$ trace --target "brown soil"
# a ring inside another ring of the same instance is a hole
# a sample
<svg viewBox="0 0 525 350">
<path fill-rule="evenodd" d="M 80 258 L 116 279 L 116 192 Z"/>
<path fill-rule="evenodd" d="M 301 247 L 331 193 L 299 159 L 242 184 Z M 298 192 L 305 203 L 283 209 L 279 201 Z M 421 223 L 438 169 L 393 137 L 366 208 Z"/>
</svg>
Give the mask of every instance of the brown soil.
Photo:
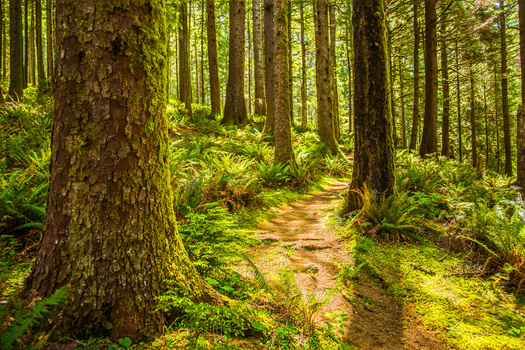
<svg viewBox="0 0 525 350">
<path fill-rule="evenodd" d="M 285 266 L 296 272 L 296 282 L 306 296 L 307 292 L 323 295 L 334 286 L 341 266 L 354 263 L 343 241 L 328 228 L 324 221 L 327 215 L 333 212 L 347 183 L 337 182 L 323 191 L 293 203 L 281 209 L 276 218 L 261 225 L 256 236 L 265 243 L 252 249 L 249 254 L 261 272 L 276 276 Z M 361 272 L 355 284 L 349 292 L 335 294 L 315 317 L 315 321 L 321 324 L 328 320 L 325 315 L 328 312 L 341 311 L 350 317 L 344 338 L 346 343 L 357 349 L 445 349 L 435 335 L 407 316 L 404 306 L 389 296 L 383 287 Z"/>
</svg>

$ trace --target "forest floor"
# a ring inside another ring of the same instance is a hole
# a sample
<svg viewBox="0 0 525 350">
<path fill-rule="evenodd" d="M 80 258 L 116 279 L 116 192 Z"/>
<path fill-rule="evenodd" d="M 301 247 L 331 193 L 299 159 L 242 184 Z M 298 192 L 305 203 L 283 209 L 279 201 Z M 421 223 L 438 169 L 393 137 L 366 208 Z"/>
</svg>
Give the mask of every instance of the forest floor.
<svg viewBox="0 0 525 350">
<path fill-rule="evenodd" d="M 297 286 L 301 289 L 304 295 L 317 295 L 318 301 L 335 289 L 342 266 L 355 266 L 355 262 L 346 241 L 338 236 L 327 218 L 333 213 L 341 198 L 341 194 L 348 184 L 337 181 L 324 190 L 292 203 L 280 209 L 276 217 L 260 225 L 256 235 L 264 243 L 251 249 L 248 254 L 261 271 L 269 276 L 278 275 L 284 267 L 294 271 Z M 380 282 L 373 279 L 366 273 L 362 273 L 356 278 L 351 291 L 342 293 L 339 289 L 314 317 L 316 322 L 321 324 L 329 320 L 325 315 L 339 311 L 349 316 L 345 329 L 344 342 L 357 349 L 442 349 L 446 348 L 431 330 L 427 329 L 407 314 L 405 307 L 396 297 L 388 293 Z"/>
</svg>

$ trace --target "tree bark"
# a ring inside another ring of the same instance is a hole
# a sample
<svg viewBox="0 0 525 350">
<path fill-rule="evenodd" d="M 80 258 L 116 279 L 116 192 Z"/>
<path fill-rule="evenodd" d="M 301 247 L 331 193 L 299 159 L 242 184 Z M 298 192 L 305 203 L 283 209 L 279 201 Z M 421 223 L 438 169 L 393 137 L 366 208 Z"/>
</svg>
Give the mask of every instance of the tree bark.
<svg viewBox="0 0 525 350">
<path fill-rule="evenodd" d="M 301 51 L 301 127 L 306 128 L 308 124 L 307 113 L 307 102 L 306 79 L 306 53 L 305 40 L 304 7 L 304 2 L 299 2 L 300 10 L 300 29 Z"/>
<path fill-rule="evenodd" d="M 500 158 L 501 160 L 500 151 L 500 147 L 499 128 L 499 124 L 498 93 L 499 88 L 498 84 L 497 73 L 497 67 L 495 64 L 494 71 L 494 99 L 495 113 L 495 117 L 496 151 L 496 172 L 499 173 L 500 171 Z"/>
<path fill-rule="evenodd" d="M 462 127 L 461 108 L 461 104 L 460 77 L 459 56 L 458 43 L 458 39 L 456 38 L 455 42 L 455 46 L 456 80 L 457 104 L 457 110 L 458 132 L 458 146 L 459 160 L 460 164 L 463 160 L 462 143 Z"/>
<path fill-rule="evenodd" d="M 224 116 L 221 123 L 228 124 L 240 125 L 247 120 L 247 115 L 244 91 L 245 73 L 244 75 L 245 37 L 245 4 L 244 0 L 229 0 L 230 11 L 229 44 L 229 59 L 228 78 L 226 92 L 226 99 L 224 109 Z"/>
<path fill-rule="evenodd" d="M 441 45 L 441 61 L 442 83 L 443 102 L 442 123 L 442 144 L 441 155 L 445 157 L 450 157 L 450 138 L 449 134 L 450 124 L 450 88 L 449 84 L 448 63 L 447 43 L 445 38 L 446 34 L 446 25 L 445 18 L 442 18 L 441 31 L 442 38 Z"/>
<path fill-rule="evenodd" d="M 36 53 L 37 63 L 38 83 L 39 91 L 44 92 L 47 88 L 46 78 L 44 65 L 44 61 L 42 29 L 42 15 L 41 0 L 35 0 L 36 20 L 36 47 L 37 55 Z"/>
<path fill-rule="evenodd" d="M 23 62 L 23 44 L 22 21 L 22 11 L 21 0 L 10 0 L 9 4 L 10 32 L 10 79 L 9 94 L 16 97 L 22 97 L 24 84 L 23 81 L 24 77 L 23 70 L 24 69 Z"/>
<path fill-rule="evenodd" d="M 23 41 L 23 48 L 24 46 L 23 55 L 24 62 L 23 73 L 23 85 L 24 89 L 28 87 L 29 73 L 29 16 L 28 18 L 29 12 L 29 0 L 24 0 L 24 20 L 23 24 L 24 28 Z"/>
<path fill-rule="evenodd" d="M 289 63 L 288 49 L 289 49 L 288 43 L 289 39 L 288 34 L 288 4 L 290 0 L 275 0 L 275 15 L 274 19 L 275 27 L 274 72 L 275 96 L 274 117 L 275 115 L 274 126 L 274 143 L 275 147 L 274 162 L 283 164 L 288 163 L 294 166 L 294 156 L 292 148 L 291 135 L 291 119 L 289 97 L 289 81 L 288 77 L 289 71 L 288 67 Z"/>
<path fill-rule="evenodd" d="M 475 102 L 474 79 L 474 74 L 473 69 L 474 68 L 470 67 L 470 75 L 469 79 L 470 85 L 470 118 L 471 134 L 472 150 L 471 154 L 472 158 L 472 166 L 477 169 L 477 141 L 476 130 L 475 107 Z"/>
<path fill-rule="evenodd" d="M 401 148 L 404 149 L 407 147 L 406 126 L 405 112 L 404 95 L 404 76 L 403 71 L 401 65 L 399 69 L 400 87 L 400 92 L 401 114 Z"/>
<path fill-rule="evenodd" d="M 190 38 L 188 20 L 188 5 L 187 0 L 181 0 L 179 8 L 179 21 L 180 25 L 179 30 L 179 100 L 184 103 L 189 118 L 193 119 L 192 106 L 192 95 L 190 61 Z"/>
<path fill-rule="evenodd" d="M 274 7 L 274 0 L 264 0 L 264 46 L 265 68 L 265 83 L 266 101 L 267 107 L 265 124 L 263 134 L 273 134 L 274 128 L 274 105 L 273 101 L 275 100 L 274 93 L 274 82 L 273 78 L 274 62 L 274 25 L 273 21 L 275 8 Z"/>
<path fill-rule="evenodd" d="M 47 57 L 47 66 L 48 70 L 49 84 L 50 92 L 54 94 L 55 84 L 55 76 L 54 53 L 54 26 L 53 17 L 54 19 L 53 10 L 53 0 L 47 0 L 46 7 L 46 25 Z"/>
<path fill-rule="evenodd" d="M 328 25 L 329 5 L 327 0 L 313 0 L 315 29 L 316 57 L 316 76 L 317 98 L 317 122 L 320 141 L 324 143 L 327 149 L 331 154 L 335 155 L 340 153 L 339 147 L 335 135 L 335 122 L 333 94 L 332 75 L 330 67 L 329 40 L 329 30 Z"/>
<path fill-rule="evenodd" d="M 199 276 L 189 259 L 177 233 L 170 182 L 168 134 L 165 109 L 166 65 L 166 33 L 165 8 L 161 2 L 147 1 L 140 5 L 127 2 L 113 3 L 122 6 L 108 7 L 105 0 L 82 2 L 74 0 L 57 0 L 57 36 L 58 52 L 64 53 L 57 56 L 57 87 L 55 93 L 55 117 L 52 135 L 49 197 L 41 247 L 25 286 L 26 293 L 32 291 L 39 297 L 46 297 L 62 286 L 69 285 L 69 299 L 63 307 L 57 329 L 61 330 L 63 336 L 82 337 L 111 335 L 115 339 L 130 337 L 134 343 L 159 333 L 167 320 L 166 313 L 155 311 L 158 297 L 167 291 L 169 280 L 196 301 L 220 302 L 212 288 Z"/>
<path fill-rule="evenodd" d="M 348 106 L 348 132 L 351 133 L 353 128 L 352 125 L 353 114 L 352 101 L 353 100 L 352 95 L 352 61 L 349 47 L 350 48 L 352 45 L 352 39 L 351 16 L 347 16 L 348 19 L 346 25 L 346 53 L 348 76 L 348 96 L 347 100 Z M 349 2 L 347 4 L 347 11 L 351 11 Z"/>
<path fill-rule="evenodd" d="M 220 91 L 218 71 L 217 50 L 216 28 L 215 21 L 215 5 L 214 0 L 206 0 L 207 8 L 207 35 L 208 61 L 210 76 L 210 94 L 212 114 L 221 115 Z"/>
<path fill-rule="evenodd" d="M 294 125 L 293 91 L 293 65 L 292 44 L 292 0 L 287 1 L 287 20 L 288 42 L 288 79 L 289 85 L 288 89 L 289 93 L 289 102 L 290 116 L 291 124 Z"/>
<path fill-rule="evenodd" d="M 409 149 L 412 150 L 416 150 L 418 142 L 419 115 L 420 95 L 420 91 L 419 87 L 420 83 L 419 72 L 419 45 L 420 41 L 419 18 L 419 0 L 414 0 L 413 4 L 414 22 L 414 46 L 413 63 L 414 87 L 414 91 L 412 121 L 412 125 L 410 142 Z"/>
<path fill-rule="evenodd" d="M 425 0 L 425 43 L 426 49 L 424 53 L 425 63 L 425 110 L 422 139 L 420 151 L 420 155 L 424 156 L 428 154 L 437 154 L 437 91 L 438 87 L 437 70 L 437 51 L 436 28 L 437 19 L 436 8 L 436 0 Z"/>
<path fill-rule="evenodd" d="M 506 30 L 505 11 L 504 0 L 500 0 L 500 39 L 501 45 L 501 71 L 502 75 L 501 80 L 502 104 L 504 137 L 505 159 L 505 174 L 508 176 L 512 176 L 512 152 L 511 147 L 510 124 L 510 118 L 508 96 L 508 78 L 507 59 Z"/>
<path fill-rule="evenodd" d="M 525 186 L 525 0 L 518 0 L 519 8 L 520 49 L 521 67 L 521 105 L 518 109 L 517 116 L 517 184 L 523 189 Z"/>
<path fill-rule="evenodd" d="M 200 73 L 202 81 L 200 92 L 201 96 L 201 100 L 203 104 L 206 104 L 205 84 L 204 65 L 205 58 L 204 57 L 205 53 L 204 48 L 204 32 L 205 22 L 206 2 L 203 0 L 201 0 L 201 8 L 200 27 L 201 31 L 200 32 L 200 49 L 201 53 L 200 66 Z"/>
<path fill-rule="evenodd" d="M 344 200 L 342 208 L 342 215 L 362 208 L 362 202 L 360 197 L 354 190 L 362 190 L 365 185 L 377 199 L 391 194 L 395 185 L 394 172 L 394 155 L 391 124 L 391 115 L 389 94 L 390 84 L 389 79 L 384 2 L 380 0 L 353 0 L 354 54 L 355 96 L 354 94 L 356 146 L 354 159 L 354 168 L 350 190 Z"/>
<path fill-rule="evenodd" d="M 339 105 L 337 83 L 337 71 L 336 48 L 336 4 L 330 4 L 328 8 L 329 10 L 330 51 L 329 55 L 330 59 L 330 69 L 332 80 L 332 93 L 333 101 L 334 123 L 334 129 L 336 141 L 340 139 L 340 122 Z"/>
<path fill-rule="evenodd" d="M 266 115 L 265 81 L 264 70 L 263 34 L 262 17 L 262 0 L 252 0 L 253 28 L 253 39 L 254 61 L 254 112 L 257 115 L 263 116 Z"/>
</svg>

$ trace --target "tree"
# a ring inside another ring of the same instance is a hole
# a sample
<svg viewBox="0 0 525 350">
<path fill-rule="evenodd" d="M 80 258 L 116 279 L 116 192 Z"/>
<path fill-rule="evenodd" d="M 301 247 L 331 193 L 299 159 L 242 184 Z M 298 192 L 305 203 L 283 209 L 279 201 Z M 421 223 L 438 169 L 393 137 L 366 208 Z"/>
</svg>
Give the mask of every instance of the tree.
<svg viewBox="0 0 525 350">
<path fill-rule="evenodd" d="M 247 119 L 247 113 L 244 92 L 244 85 L 245 79 L 244 75 L 245 37 L 245 5 L 244 0 L 229 0 L 230 9 L 229 46 L 229 58 L 228 79 L 226 91 L 226 99 L 224 109 L 224 115 L 222 123 L 240 125 Z"/>
<path fill-rule="evenodd" d="M 54 53 L 54 34 L 53 7 L 53 0 L 47 0 L 46 7 L 46 31 L 47 53 L 47 64 L 49 81 L 49 85 L 51 93 L 53 93 L 55 88 L 55 76 Z"/>
<path fill-rule="evenodd" d="M 10 77 L 9 94 L 15 96 L 22 97 L 23 93 L 23 81 L 24 77 L 23 72 L 23 45 L 22 22 L 22 13 L 21 0 L 11 0 L 9 3 L 9 13 L 10 23 L 9 27 L 10 41 Z"/>
<path fill-rule="evenodd" d="M 414 22 L 413 31 L 414 29 L 414 44 L 413 61 L 414 89 L 413 98 L 414 102 L 413 103 L 412 124 L 410 141 L 409 148 L 411 150 L 416 150 L 418 140 L 419 108 L 419 103 L 420 95 L 419 86 L 420 82 L 419 73 L 419 45 L 420 41 L 419 22 L 418 16 L 419 14 L 419 0 L 414 0 L 413 4 Z"/>
<path fill-rule="evenodd" d="M 339 106 L 339 102 L 337 84 L 337 71 L 336 48 L 336 4 L 330 4 L 328 8 L 329 12 L 330 52 L 329 51 L 332 89 L 333 110 L 334 114 L 334 131 L 336 140 L 339 140 L 340 136 L 340 125 Z"/>
<path fill-rule="evenodd" d="M 254 96 L 254 106 L 255 104 L 254 113 L 257 115 L 266 115 L 265 83 L 264 74 L 264 63 L 263 40 L 262 0 L 252 0 L 253 26 L 253 41 L 254 63 L 254 83 L 255 87 Z"/>
<path fill-rule="evenodd" d="M 523 190 L 525 183 L 525 0 L 519 0 L 519 12 L 520 46 L 521 68 L 521 105 L 518 109 L 517 118 L 517 183 Z"/>
<path fill-rule="evenodd" d="M 342 210 L 343 214 L 360 209 L 362 205 L 361 199 L 355 190 L 362 190 L 365 185 L 377 199 L 391 194 L 394 186 L 394 156 L 391 119 L 390 88 L 388 66 L 384 2 L 380 0 L 353 0 L 354 60 L 354 76 L 355 82 L 354 99 L 356 144 L 354 159 L 354 168 L 350 190 L 344 200 Z"/>
<path fill-rule="evenodd" d="M 307 101 L 306 78 L 306 52 L 305 41 L 304 6 L 304 2 L 299 2 L 300 10 L 300 31 L 301 53 L 301 125 L 303 128 L 307 127 L 308 122 L 307 117 Z"/>
<path fill-rule="evenodd" d="M 35 13 L 36 21 L 36 52 L 37 64 L 38 82 L 39 90 L 41 91 L 45 90 L 45 84 L 46 86 L 45 79 L 46 79 L 44 65 L 43 45 L 42 38 L 42 17 L 41 0 L 35 0 L 35 7 L 36 15 Z"/>
<path fill-rule="evenodd" d="M 273 134 L 274 126 L 274 105 L 271 101 L 275 101 L 273 80 L 274 60 L 274 37 L 275 39 L 274 30 L 274 0 L 264 0 L 264 46 L 265 68 L 265 87 L 267 106 L 265 125 L 264 127 L 263 134 Z"/>
<path fill-rule="evenodd" d="M 313 0 L 315 29 L 316 57 L 316 76 L 317 98 L 317 116 L 318 132 L 321 140 L 326 146 L 328 151 L 334 155 L 340 152 L 338 144 L 335 135 L 335 130 L 336 124 L 334 112 L 334 104 L 332 90 L 332 75 L 330 66 L 329 43 L 329 31 L 328 24 L 329 8 L 328 0 Z"/>
<path fill-rule="evenodd" d="M 448 58 L 446 34 L 446 19 L 442 14 L 441 23 L 441 34 L 442 38 L 441 43 L 441 61 L 442 83 L 443 102 L 442 123 L 442 144 L 441 155 L 445 157 L 450 157 L 450 138 L 449 134 L 450 124 L 450 92 L 448 68 Z"/>
<path fill-rule="evenodd" d="M 186 0 L 182 0 L 180 3 L 179 14 L 179 21 L 180 25 L 179 30 L 179 100 L 184 103 L 187 112 L 190 119 L 193 117 L 192 110 L 192 97 L 190 61 L 190 39 L 188 19 L 188 4 Z"/>
<path fill-rule="evenodd" d="M 425 50 L 424 54 L 425 68 L 425 110 L 422 139 L 421 143 L 420 154 L 422 156 L 429 154 L 437 154 L 437 90 L 438 86 L 437 71 L 437 51 L 436 28 L 437 17 L 436 10 L 436 0 L 425 0 Z"/>
<path fill-rule="evenodd" d="M 208 60 L 210 75 L 210 91 L 212 114 L 221 115 L 220 92 L 217 55 L 217 45 L 215 21 L 215 7 L 214 0 L 206 0 L 207 4 L 207 18 Z"/>
<path fill-rule="evenodd" d="M 500 0 L 500 38 L 501 48 L 500 52 L 501 56 L 501 82 L 502 104 L 503 120 L 504 138 L 505 160 L 505 174 L 508 176 L 512 176 L 512 159 L 510 127 L 510 119 L 508 95 L 508 75 L 507 60 L 506 25 L 504 0 Z"/>
<path fill-rule="evenodd" d="M 25 286 L 26 292 L 45 298 L 61 287 L 68 284 L 70 297 L 62 310 L 60 322 L 67 335 L 81 337 L 110 334 L 115 340 L 126 336 L 136 341 L 159 332 L 169 315 L 155 311 L 157 303 L 155 299 L 169 288 L 168 281 L 172 280 L 180 290 L 185 291 L 196 301 L 220 302 L 212 288 L 199 276 L 189 259 L 177 233 L 170 182 L 168 135 L 165 104 L 166 70 L 166 33 L 165 10 L 163 2 L 147 1 L 129 6 L 129 2 L 112 2 L 112 7 L 104 0 L 85 2 L 73 0 L 57 0 L 57 49 L 64 55 L 57 55 L 57 84 L 55 94 L 55 116 L 52 135 L 49 197 L 41 246 Z"/>
</svg>

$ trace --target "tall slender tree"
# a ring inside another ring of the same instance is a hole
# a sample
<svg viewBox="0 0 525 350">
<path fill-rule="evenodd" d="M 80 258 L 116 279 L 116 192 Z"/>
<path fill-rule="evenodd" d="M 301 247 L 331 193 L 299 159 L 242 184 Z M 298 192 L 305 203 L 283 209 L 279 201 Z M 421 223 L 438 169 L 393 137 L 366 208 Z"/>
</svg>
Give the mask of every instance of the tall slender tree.
<svg viewBox="0 0 525 350">
<path fill-rule="evenodd" d="M 446 17 L 441 17 L 441 63 L 442 85 L 443 106 L 442 115 L 442 142 L 441 155 L 445 157 L 450 157 L 450 135 L 449 131 L 450 127 L 450 91 L 448 67 L 448 58 L 446 34 L 447 34 L 446 21 Z"/>
<path fill-rule="evenodd" d="M 40 91 L 44 91 L 46 88 L 46 78 L 44 66 L 43 38 L 42 35 L 42 11 L 41 0 L 35 0 L 35 4 L 36 38 L 36 51 L 37 64 L 38 82 L 38 86 Z"/>
<path fill-rule="evenodd" d="M 517 118 L 517 184 L 523 189 L 525 186 L 525 0 L 518 0 L 519 8 L 519 26 L 520 32 L 519 36 L 520 40 L 521 76 L 521 104 L 518 109 Z"/>
<path fill-rule="evenodd" d="M 25 286 L 26 293 L 32 292 L 39 297 L 46 297 L 62 286 L 69 286 L 69 299 L 62 309 L 59 329 L 71 336 L 110 335 L 115 339 L 129 337 L 135 342 L 160 332 L 168 317 L 167 313 L 156 311 L 157 297 L 168 291 L 170 279 L 176 288 L 186 291 L 194 301 L 220 302 L 212 288 L 199 276 L 188 257 L 177 233 L 170 183 L 168 135 L 165 107 L 166 32 L 165 9 L 161 1 L 145 1 L 135 6 L 123 6 L 116 12 L 103 0 L 85 2 L 74 0 L 57 0 L 57 51 L 65 53 L 57 56 L 57 87 L 55 93 L 55 116 L 52 136 L 49 197 L 41 247 Z M 141 26 L 128 26 L 138 18 Z"/>
<path fill-rule="evenodd" d="M 24 70 L 23 59 L 23 37 L 22 14 L 21 0 L 10 0 L 9 5 L 9 15 L 10 53 L 10 77 L 9 94 L 15 96 L 22 97 L 23 93 L 24 80 L 23 68 Z"/>
<path fill-rule="evenodd" d="M 54 62 L 55 54 L 54 45 L 54 27 L 53 0 L 46 0 L 46 41 L 47 45 L 46 49 L 47 55 L 47 65 L 49 81 L 49 85 L 51 93 L 55 92 L 54 91 L 55 85 L 55 69 Z"/>
<path fill-rule="evenodd" d="M 470 119 L 471 133 L 471 137 L 472 153 L 471 151 L 472 166 L 477 169 L 478 164 L 477 160 L 478 156 L 477 147 L 476 122 L 475 107 L 475 102 L 474 71 L 471 63 L 469 70 L 470 94 Z"/>
<path fill-rule="evenodd" d="M 254 64 L 254 114 L 262 116 L 266 115 L 265 83 L 264 68 L 263 34 L 263 23 L 262 0 L 252 0 L 253 31 L 253 42 Z"/>
<path fill-rule="evenodd" d="M 305 22 L 304 11 L 304 1 L 299 3 L 300 9 L 300 29 L 301 51 L 301 125 L 303 128 L 307 126 L 308 122 L 307 115 L 307 102 L 306 79 L 306 58 L 305 35 L 305 27 L 304 20 Z"/>
<path fill-rule="evenodd" d="M 508 176 L 512 176 L 512 153 L 511 146 L 510 123 L 510 119 L 508 95 L 508 75 L 507 60 L 506 27 L 506 23 L 505 4 L 504 0 L 500 0 L 500 12 L 499 16 L 500 20 L 500 41 L 501 47 L 500 51 L 501 57 L 501 84 L 502 106 L 504 137 L 505 159 L 505 174 Z"/>
<path fill-rule="evenodd" d="M 221 115 L 220 91 L 218 69 L 217 48 L 215 10 L 215 4 L 214 0 L 206 0 L 207 12 L 207 38 L 208 60 L 210 79 L 210 94 L 212 113 L 217 115 Z"/>
<path fill-rule="evenodd" d="M 273 71 L 274 69 L 274 42 L 275 38 L 274 31 L 274 13 L 275 9 L 274 4 L 274 0 L 264 0 L 264 46 L 265 68 L 265 88 L 267 107 L 265 124 L 263 132 L 265 134 L 273 134 L 274 126 L 274 103 L 271 102 L 275 100 L 274 91 Z"/>
<path fill-rule="evenodd" d="M 180 25 L 179 30 L 179 94 L 179 100 L 184 103 L 187 112 L 190 119 L 193 117 L 192 108 L 192 86 L 191 81 L 190 58 L 190 36 L 188 18 L 189 17 L 188 10 L 188 4 L 187 0 L 182 0 L 179 5 L 179 21 Z"/>
<path fill-rule="evenodd" d="M 330 51 L 329 55 L 330 59 L 330 69 L 332 80 L 332 97 L 333 101 L 334 123 L 334 127 L 335 137 L 338 141 L 340 137 L 340 124 L 339 105 L 339 101 L 337 85 L 337 71 L 336 48 L 336 5 L 333 3 L 328 6 L 329 11 L 330 41 Z"/>
<path fill-rule="evenodd" d="M 228 78 L 226 92 L 226 99 L 224 109 L 224 115 L 222 123 L 240 125 L 247 119 L 247 114 L 244 91 L 245 73 L 244 75 L 245 37 L 245 4 L 244 0 L 229 0 L 230 25 L 229 28 L 229 57 Z"/>
<path fill-rule="evenodd" d="M 414 23 L 413 27 L 414 33 L 414 40 L 413 63 L 414 89 L 413 96 L 413 101 L 412 124 L 410 141 L 409 148 L 411 150 L 416 150 L 418 142 L 419 116 L 420 93 L 419 84 L 420 86 L 419 69 L 419 46 L 420 40 L 419 17 L 419 0 L 414 0 L 413 3 Z"/>
<path fill-rule="evenodd" d="M 388 65 L 384 0 L 353 0 L 354 58 L 355 96 L 354 94 L 356 146 L 354 159 L 354 168 L 350 190 L 344 200 L 342 208 L 343 214 L 360 209 L 362 205 L 360 197 L 354 190 L 362 190 L 364 186 L 378 199 L 382 196 L 392 193 L 394 185 L 394 156 L 389 93 L 390 87 Z"/>
</svg>

